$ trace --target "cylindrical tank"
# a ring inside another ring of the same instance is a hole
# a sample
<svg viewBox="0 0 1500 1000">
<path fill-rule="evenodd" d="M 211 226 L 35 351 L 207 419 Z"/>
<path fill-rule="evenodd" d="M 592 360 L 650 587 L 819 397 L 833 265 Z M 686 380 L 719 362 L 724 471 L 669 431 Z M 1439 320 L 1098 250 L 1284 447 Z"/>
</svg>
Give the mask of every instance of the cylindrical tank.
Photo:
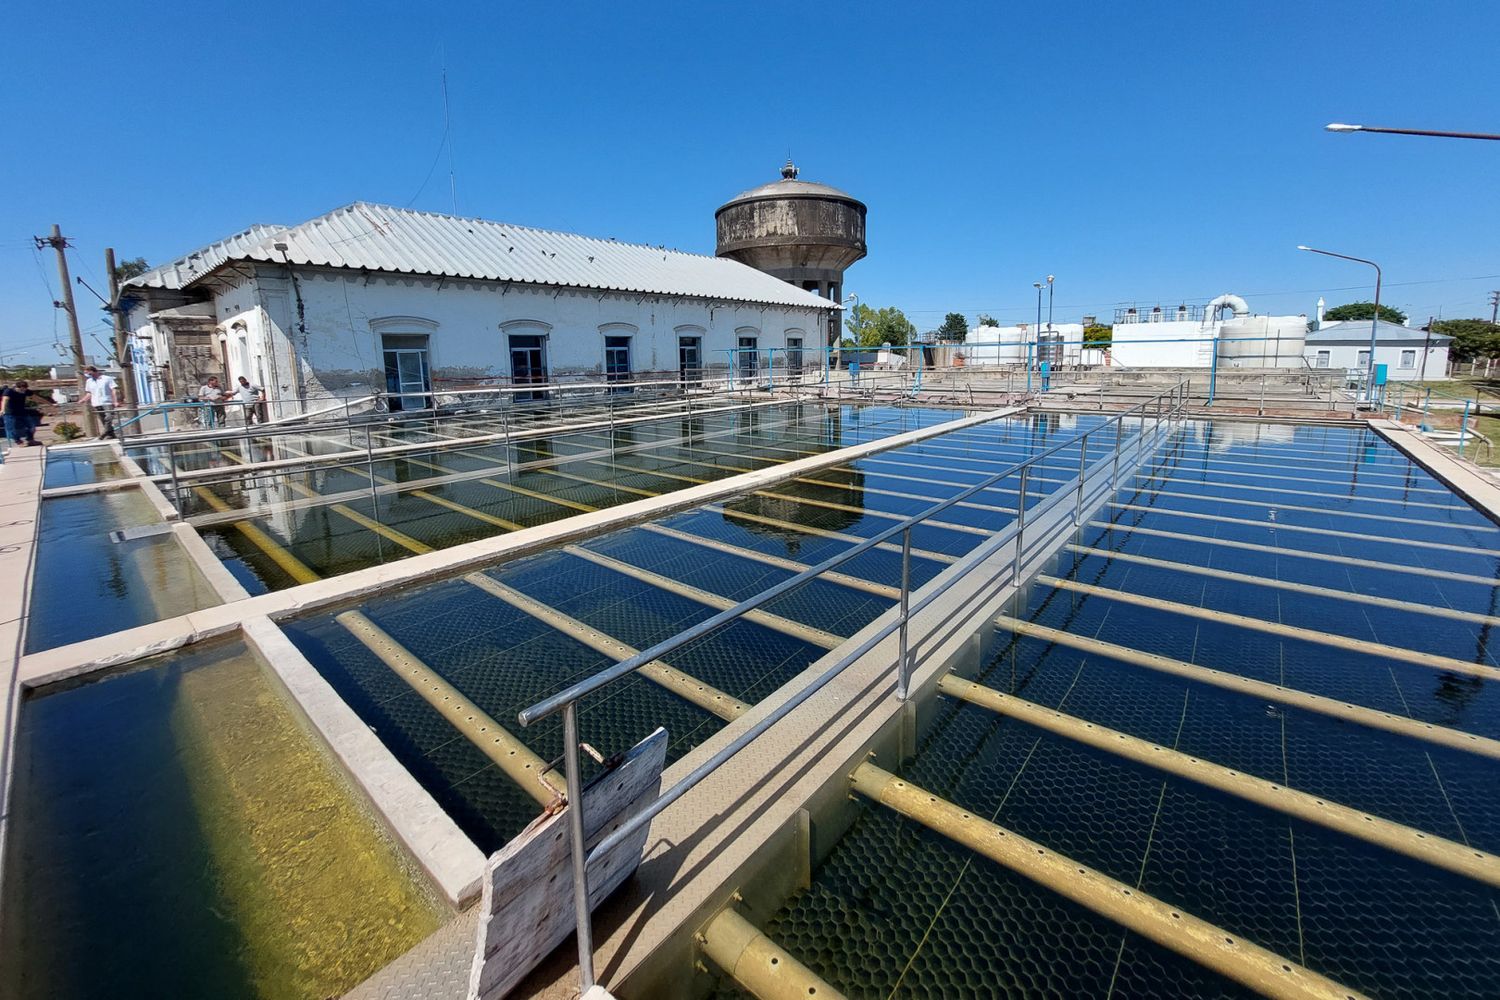
<svg viewBox="0 0 1500 1000">
<path fill-rule="evenodd" d="M 782 169 L 782 179 L 744 192 L 724 204 L 716 212 L 717 256 L 734 259 L 836 301 L 842 296 L 843 270 L 866 255 L 865 227 L 866 205 L 831 186 L 798 180 L 798 168 L 789 161 Z"/>
<path fill-rule="evenodd" d="M 1302 367 L 1306 336 L 1306 322 L 1298 317 L 1245 316 L 1226 321 L 1220 326 L 1220 341 L 1217 354 L 1219 367 L 1270 368 Z"/>
<path fill-rule="evenodd" d="M 995 365 L 1018 364 L 1024 361 L 1025 353 L 1023 345 L 1027 332 L 1026 328 L 1014 326 L 1003 327 L 979 326 L 970 330 L 966 336 L 965 349 L 969 365 Z"/>
</svg>

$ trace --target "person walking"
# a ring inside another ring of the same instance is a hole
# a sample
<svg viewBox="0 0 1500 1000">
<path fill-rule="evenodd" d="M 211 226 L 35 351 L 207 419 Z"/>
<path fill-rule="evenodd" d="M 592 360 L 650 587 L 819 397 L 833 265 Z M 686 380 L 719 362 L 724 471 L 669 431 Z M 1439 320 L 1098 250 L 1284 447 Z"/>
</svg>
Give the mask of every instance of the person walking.
<svg viewBox="0 0 1500 1000">
<path fill-rule="evenodd" d="M 263 390 L 251 384 L 246 376 L 242 375 L 238 377 L 238 388 L 235 392 L 235 398 L 245 409 L 245 423 L 247 427 L 258 420 L 264 424 L 266 415 L 261 409 L 259 405 L 264 399 Z"/>
<path fill-rule="evenodd" d="M 213 427 L 223 426 L 227 423 L 225 401 L 226 395 L 217 375 L 211 375 L 199 389 L 198 396 L 201 401 L 209 404 L 209 425 Z"/>
<path fill-rule="evenodd" d="M 108 374 L 102 374 L 96 366 L 89 365 L 85 370 L 87 376 L 84 383 L 84 391 L 89 403 L 100 422 L 101 431 L 98 440 L 115 438 L 114 411 L 119 404 L 119 390 L 116 380 Z"/>
<path fill-rule="evenodd" d="M 26 447 L 35 445 L 34 434 L 35 427 L 32 421 L 28 398 L 32 395 L 26 380 L 18 380 L 14 386 L 8 386 L 0 391 L 0 413 L 3 417 L 5 435 L 14 445 Z"/>
</svg>

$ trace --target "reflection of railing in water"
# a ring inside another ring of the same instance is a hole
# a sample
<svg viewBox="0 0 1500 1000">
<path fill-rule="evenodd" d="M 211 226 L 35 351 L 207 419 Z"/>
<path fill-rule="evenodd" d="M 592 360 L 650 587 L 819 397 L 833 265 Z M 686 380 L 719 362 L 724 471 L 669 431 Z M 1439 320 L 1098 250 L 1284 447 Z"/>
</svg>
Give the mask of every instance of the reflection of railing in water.
<svg viewBox="0 0 1500 1000">
<path fill-rule="evenodd" d="M 613 429 L 638 422 L 679 417 L 687 418 L 748 405 L 735 395 L 710 391 L 680 393 L 674 389 L 656 394 L 599 392 L 592 396 L 517 403 L 437 425 L 450 434 L 429 430 L 427 440 L 380 445 L 375 438 L 386 431 L 422 430 L 431 417 L 409 422 L 363 419 L 270 428 L 250 428 L 131 441 L 131 449 L 149 448 L 142 458 L 150 479 L 169 487 L 175 504 L 185 484 L 204 486 L 218 481 L 242 481 L 246 475 L 287 475 L 313 468 L 329 470 L 372 466 L 375 460 L 411 453 L 509 441 L 589 426 Z M 293 456 L 276 458 L 282 439 L 300 439 L 310 432 L 325 435 L 323 442 L 340 450 L 319 454 L 288 447 Z M 185 468 L 200 451 L 226 456 L 226 461 L 213 468 Z M 250 449 L 250 455 L 236 456 L 228 448 Z"/>
<path fill-rule="evenodd" d="M 1084 433 L 1060 442 L 799 573 L 770 588 L 519 713 L 521 725 L 529 726 L 559 712 L 563 713 L 564 757 L 569 803 L 579 803 L 581 786 L 577 705 L 582 698 L 693 641 L 719 629 L 799 587 L 900 536 L 902 561 L 899 614 L 702 764 L 588 851 L 586 845 L 581 809 L 568 809 L 581 990 L 585 994 L 595 985 L 588 865 L 614 849 L 889 636 L 899 634 L 896 697 L 905 702 L 909 691 L 912 664 L 908 640 L 909 621 L 995 553 L 1014 547 L 1000 572 L 992 574 L 985 586 L 1019 585 L 1028 550 L 1026 539 L 1027 521 L 1062 516 L 1054 513 L 1059 505 L 1072 499 L 1071 525 L 1080 523 L 1091 476 L 1095 484 L 1106 479 L 1111 489 L 1118 484 L 1127 418 L 1138 419 L 1133 452 L 1124 461 L 1138 463 L 1144 458 L 1149 436 L 1152 447 L 1174 431 L 1186 410 L 1186 383 L 1180 383 L 1147 401 L 1111 417 Z M 973 549 L 969 568 L 933 588 L 913 604 L 910 596 L 911 530 L 1011 476 L 1019 476 L 1019 500 L 1015 520 Z M 1031 471 L 1043 461 L 1074 445 L 1080 452 L 1077 477 L 1027 511 L 1027 494 Z M 1113 437 L 1109 454 L 1088 465 L 1089 442 L 1096 434 Z"/>
</svg>

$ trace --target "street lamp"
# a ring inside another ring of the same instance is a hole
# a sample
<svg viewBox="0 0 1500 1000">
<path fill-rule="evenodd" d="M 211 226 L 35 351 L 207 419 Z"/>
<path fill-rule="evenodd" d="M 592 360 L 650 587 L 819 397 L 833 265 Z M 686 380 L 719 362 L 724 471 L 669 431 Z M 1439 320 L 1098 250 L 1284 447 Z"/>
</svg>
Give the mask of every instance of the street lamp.
<svg viewBox="0 0 1500 1000">
<path fill-rule="evenodd" d="M 1048 293 L 1047 332 L 1049 335 L 1049 350 L 1050 352 L 1051 337 L 1053 324 L 1054 276 L 1050 274 L 1046 276 Z M 1059 364 L 1061 360 L 1059 357 Z"/>
<path fill-rule="evenodd" d="M 1480 140 L 1500 141 L 1500 134 L 1461 132 L 1383 127 L 1338 123 L 1331 123 L 1324 126 L 1326 131 L 1338 133 L 1365 132 Z"/>
<path fill-rule="evenodd" d="M 1298 244 L 1296 249 L 1368 265 L 1375 269 L 1376 275 L 1374 302 L 1374 312 L 1372 323 L 1366 387 L 1366 401 L 1373 404 L 1375 397 L 1375 362 L 1379 317 L 1381 281 L 1382 274 L 1379 265 L 1369 260 Z"/>
</svg>

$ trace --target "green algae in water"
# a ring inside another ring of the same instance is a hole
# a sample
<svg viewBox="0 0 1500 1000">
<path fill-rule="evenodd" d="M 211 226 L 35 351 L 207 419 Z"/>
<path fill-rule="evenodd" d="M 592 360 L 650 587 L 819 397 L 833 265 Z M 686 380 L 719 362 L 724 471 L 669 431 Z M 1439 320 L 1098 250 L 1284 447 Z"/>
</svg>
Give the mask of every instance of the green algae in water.
<svg viewBox="0 0 1500 1000">
<path fill-rule="evenodd" d="M 312 738 L 302 731 L 257 662 L 238 647 L 229 646 L 166 659 L 156 666 L 30 701 L 23 710 L 0 959 L 0 994 L 22 1000 L 42 998 L 199 996 L 312 1000 L 342 994 L 435 929 L 444 913 L 382 838 Z"/>
</svg>

